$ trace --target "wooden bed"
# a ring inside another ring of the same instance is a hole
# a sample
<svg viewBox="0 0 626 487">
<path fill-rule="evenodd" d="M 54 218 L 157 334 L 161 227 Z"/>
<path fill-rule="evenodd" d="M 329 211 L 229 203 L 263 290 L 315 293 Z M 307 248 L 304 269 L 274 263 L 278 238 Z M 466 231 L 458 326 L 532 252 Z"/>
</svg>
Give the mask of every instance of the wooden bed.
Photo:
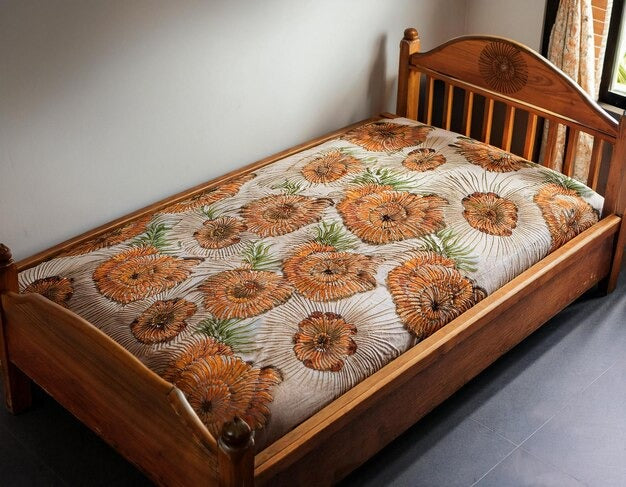
<svg viewBox="0 0 626 487">
<path fill-rule="evenodd" d="M 154 373 L 116 342 L 74 313 L 36 294 L 19 294 L 17 274 L 76 245 L 141 216 L 215 186 L 234 174 L 243 174 L 320 143 L 366 122 L 362 122 L 293 148 L 181 193 L 14 264 L 7 247 L 0 246 L 1 348 L 6 405 L 11 412 L 20 413 L 30 406 L 30 382 L 34 381 L 159 485 L 327 485 L 339 481 L 588 289 L 599 283 L 609 292 L 614 289 L 626 238 L 626 225 L 622 224 L 626 201 L 626 119 L 616 122 L 558 69 L 530 49 L 504 38 L 471 36 L 455 39 L 429 52 L 420 53 L 417 30 L 408 28 L 400 45 L 397 114 L 432 124 L 440 119 L 443 128 L 453 128 L 453 112 L 462 110 L 460 131 L 467 135 L 479 133 L 483 140 L 509 151 L 513 145 L 522 146 L 521 155 L 531 160 L 537 151 L 538 128 L 542 119 L 551 121 L 544 165 L 553 166 L 557 125 L 567 126 L 568 136 L 562 173 L 571 175 L 576 153 L 576 142 L 581 132 L 592 135 L 594 142 L 588 185 L 606 197 L 602 219 L 438 331 L 378 371 L 256 455 L 249 426 L 237 419 L 225 426 L 220 438 L 214 438 L 195 414 L 180 390 Z M 517 145 L 513 134 L 522 132 L 523 140 Z M 495 120 L 499 114 L 505 118 L 501 128 Z M 490 52 L 500 53 L 494 59 L 484 56 Z"/>
</svg>

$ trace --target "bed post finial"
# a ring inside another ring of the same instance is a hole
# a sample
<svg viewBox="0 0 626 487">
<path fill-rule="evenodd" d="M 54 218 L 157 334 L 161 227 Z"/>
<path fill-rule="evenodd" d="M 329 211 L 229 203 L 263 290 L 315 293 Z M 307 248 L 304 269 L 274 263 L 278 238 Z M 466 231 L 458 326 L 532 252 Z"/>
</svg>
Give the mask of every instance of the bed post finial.
<svg viewBox="0 0 626 487">
<path fill-rule="evenodd" d="M 409 41 L 414 41 L 419 39 L 419 35 L 417 30 L 416 29 L 411 27 L 412 28 L 406 28 L 404 31 L 404 40 Z"/>
<path fill-rule="evenodd" d="M 11 413 L 16 414 L 30 407 L 31 399 L 30 379 L 24 374 L 11 362 L 6 338 L 7 330 L 7 322 L 2 305 L 2 301 L 0 298 L 0 362 L 2 362 L 2 374 L 4 386 L 4 392 L 6 407 Z M 17 272 L 17 268 L 13 260 L 10 249 L 5 245 L 0 242 L 0 297 L 5 292 L 19 292 Z"/>
<path fill-rule="evenodd" d="M 252 487 L 254 483 L 254 441 L 253 432 L 249 425 L 239 417 L 235 416 L 233 420 L 224 424 L 223 428 L 218 440 L 218 474 L 220 487 Z"/>
<path fill-rule="evenodd" d="M 0 267 L 4 267 L 9 266 L 12 260 L 12 255 L 10 250 L 7 246 L 2 243 L 0 243 Z"/>
<path fill-rule="evenodd" d="M 400 47 L 398 79 L 397 105 L 396 112 L 398 115 L 413 119 L 417 119 L 418 113 L 417 113 L 419 93 L 419 84 L 420 76 L 418 72 L 409 68 L 410 56 L 420 50 L 420 40 L 418 32 L 415 28 L 408 28 L 404 30 L 404 36 L 400 43 Z"/>
</svg>

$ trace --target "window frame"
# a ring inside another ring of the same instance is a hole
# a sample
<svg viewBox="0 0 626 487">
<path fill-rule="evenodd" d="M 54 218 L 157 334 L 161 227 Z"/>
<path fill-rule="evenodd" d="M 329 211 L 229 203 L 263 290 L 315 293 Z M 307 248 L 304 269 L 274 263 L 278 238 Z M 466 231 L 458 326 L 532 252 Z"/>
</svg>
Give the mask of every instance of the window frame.
<svg viewBox="0 0 626 487">
<path fill-rule="evenodd" d="M 599 101 L 619 108 L 623 110 L 626 109 L 626 96 L 609 90 L 612 80 L 612 76 L 615 64 L 621 61 L 616 58 L 617 54 L 620 29 L 624 7 L 624 2 L 620 1 L 614 1 L 612 9 L 606 45 L 605 57 L 602 69 L 602 74 L 599 93 Z M 622 27 L 624 30 L 624 35 L 626 35 L 626 23 Z"/>
</svg>

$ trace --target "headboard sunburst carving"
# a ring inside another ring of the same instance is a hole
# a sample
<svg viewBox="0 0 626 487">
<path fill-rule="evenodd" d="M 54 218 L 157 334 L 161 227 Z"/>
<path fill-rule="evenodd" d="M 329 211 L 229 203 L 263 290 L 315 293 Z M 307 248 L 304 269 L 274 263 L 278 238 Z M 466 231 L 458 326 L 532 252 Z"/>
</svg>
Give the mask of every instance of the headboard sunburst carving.
<svg viewBox="0 0 626 487">
<path fill-rule="evenodd" d="M 528 80 L 528 67 L 526 62 L 518 49 L 513 45 L 503 42 L 491 42 L 484 47 L 480 54 L 478 63 L 480 74 L 489 87 L 501 93 L 508 94 L 516 93 L 524 87 Z"/>
</svg>

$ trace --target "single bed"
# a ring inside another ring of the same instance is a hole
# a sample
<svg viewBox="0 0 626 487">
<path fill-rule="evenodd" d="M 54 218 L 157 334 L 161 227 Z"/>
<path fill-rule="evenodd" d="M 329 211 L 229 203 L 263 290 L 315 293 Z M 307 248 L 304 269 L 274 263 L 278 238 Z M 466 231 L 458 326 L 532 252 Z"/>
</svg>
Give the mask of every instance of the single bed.
<svg viewBox="0 0 626 487">
<path fill-rule="evenodd" d="M 16 414 L 29 406 L 32 379 L 160 485 L 326 485 L 338 481 L 590 287 L 600 283 L 609 293 L 615 286 L 624 244 L 626 123 L 615 121 L 554 66 L 523 45 L 497 37 L 463 37 L 421 54 L 416 30 L 407 28 L 400 46 L 397 114 L 382 114 L 263 160 L 155 204 L 15 264 L 7 247 L 0 247 L 1 347 L 7 408 Z M 571 178 L 581 133 L 594 137 L 587 186 Z M 549 120 L 543 166 L 530 162 L 538 152 L 538 128 Z M 567 136 L 562 167 L 557 156 L 558 126 L 566 126 Z"/>
</svg>

